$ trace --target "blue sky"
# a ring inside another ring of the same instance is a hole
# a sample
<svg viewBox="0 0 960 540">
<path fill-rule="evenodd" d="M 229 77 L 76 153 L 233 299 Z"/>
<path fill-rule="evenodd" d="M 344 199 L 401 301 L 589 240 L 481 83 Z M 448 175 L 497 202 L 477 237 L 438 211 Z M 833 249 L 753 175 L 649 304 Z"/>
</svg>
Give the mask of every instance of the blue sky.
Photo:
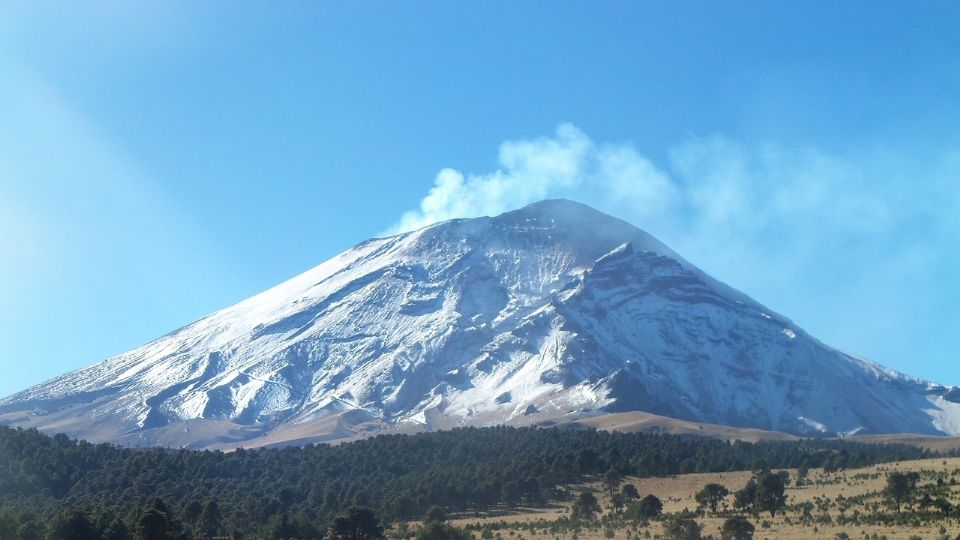
<svg viewBox="0 0 960 540">
<path fill-rule="evenodd" d="M 960 385 L 960 248 L 960 8 L 949 2 L 416 2 L 95 2 L 87 3 L 5 2 L 0 16 L 0 396 L 126 350 L 286 279 L 369 237 L 448 217 L 498 212 L 546 197 L 572 197 L 629 220 L 663 240 L 709 272 L 781 312 L 827 343 L 920 377 Z"/>
</svg>

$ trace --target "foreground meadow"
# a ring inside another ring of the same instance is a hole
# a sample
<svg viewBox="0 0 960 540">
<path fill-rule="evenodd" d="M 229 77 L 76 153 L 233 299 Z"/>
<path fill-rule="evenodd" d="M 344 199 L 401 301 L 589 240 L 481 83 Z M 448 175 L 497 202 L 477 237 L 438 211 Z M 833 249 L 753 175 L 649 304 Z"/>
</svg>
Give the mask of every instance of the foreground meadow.
<svg viewBox="0 0 960 540">
<path fill-rule="evenodd" d="M 684 517 L 696 520 L 703 537 L 721 538 L 721 525 L 732 516 L 745 516 L 755 528 L 754 539 L 838 538 L 899 539 L 960 538 L 960 518 L 954 509 L 938 509 L 929 502 L 939 498 L 955 506 L 960 502 L 960 457 L 896 462 L 855 469 L 828 472 L 821 469 L 810 469 L 799 486 L 797 469 L 786 470 L 790 480 L 785 490 L 786 508 L 771 517 L 769 512 L 753 513 L 734 510 L 734 493 L 744 488 L 753 476 L 751 472 L 708 473 L 646 478 L 625 477 L 614 491 L 600 480 L 569 487 L 570 496 L 546 508 L 526 509 L 507 514 L 458 516 L 450 522 L 475 532 L 483 538 L 541 539 L 668 538 L 665 525 L 671 518 Z M 634 519 L 613 509 L 611 493 L 619 493 L 625 484 L 634 486 L 640 496 L 653 495 L 663 503 L 662 515 L 652 519 Z M 884 493 L 891 472 L 917 473 L 916 487 L 897 513 L 894 501 Z M 576 495 L 583 492 L 593 493 L 602 509 L 597 518 L 574 525 L 569 519 Z M 700 507 L 695 495 L 709 484 L 723 485 L 730 493 L 719 502 L 716 513 Z"/>
</svg>

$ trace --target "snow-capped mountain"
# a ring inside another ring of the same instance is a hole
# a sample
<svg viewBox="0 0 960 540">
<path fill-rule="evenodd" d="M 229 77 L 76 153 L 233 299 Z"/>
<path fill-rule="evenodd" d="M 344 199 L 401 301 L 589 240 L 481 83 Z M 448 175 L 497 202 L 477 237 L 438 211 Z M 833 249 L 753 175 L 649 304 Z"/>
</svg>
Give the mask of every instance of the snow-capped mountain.
<svg viewBox="0 0 960 540">
<path fill-rule="evenodd" d="M 906 376 L 825 346 L 785 318 L 711 278 L 642 230 L 577 203 L 559 200 L 542 202 L 498 216 L 448 221 L 398 236 L 369 240 L 276 287 L 206 317 L 132 351 L 57 378 L 0 401 L 0 421 L 119 443 L 199 446 L 276 443 L 338 438 L 390 429 L 427 429 L 503 423 L 533 424 L 616 411 L 643 411 L 682 419 L 803 434 L 885 433 L 960 434 L 960 402 L 957 391 Z"/>
</svg>

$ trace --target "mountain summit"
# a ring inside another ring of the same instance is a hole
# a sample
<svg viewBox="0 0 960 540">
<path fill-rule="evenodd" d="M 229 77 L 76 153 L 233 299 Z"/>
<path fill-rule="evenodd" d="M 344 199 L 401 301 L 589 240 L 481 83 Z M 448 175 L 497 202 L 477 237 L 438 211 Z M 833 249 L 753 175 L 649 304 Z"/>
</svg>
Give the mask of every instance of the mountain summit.
<svg viewBox="0 0 960 540">
<path fill-rule="evenodd" d="M 908 432 L 927 434 L 960 434 L 960 402 L 954 390 L 906 376 L 823 345 L 785 318 L 710 277 L 651 236 L 625 222 L 575 202 L 552 199 L 494 217 L 451 220 L 392 237 L 368 240 L 276 287 L 199 320 L 139 348 L 0 400 L 0 421 L 122 444 L 202 447 L 275 444 L 339 439 L 391 430 L 439 429 L 465 425 L 540 424 L 616 411 L 642 411 L 682 419 L 811 435 Z"/>
</svg>

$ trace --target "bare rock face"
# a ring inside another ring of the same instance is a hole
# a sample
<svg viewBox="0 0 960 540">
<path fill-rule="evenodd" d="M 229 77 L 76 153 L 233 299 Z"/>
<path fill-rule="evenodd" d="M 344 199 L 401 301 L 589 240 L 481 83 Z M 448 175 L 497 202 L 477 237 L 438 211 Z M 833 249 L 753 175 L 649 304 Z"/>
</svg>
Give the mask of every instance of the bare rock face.
<svg viewBox="0 0 960 540">
<path fill-rule="evenodd" d="M 491 218 L 452 220 L 393 237 L 369 240 L 282 284 L 131 351 L 0 400 L 0 421 L 128 445 L 230 447 L 345 439 L 383 432 L 449 428 L 462 425 L 535 424 L 621 411 L 641 411 L 688 420 L 809 435 L 878 433 L 960 434 L 960 405 L 953 389 L 911 378 L 830 348 L 746 296 L 714 280 L 643 231 L 582 204 L 549 200 Z"/>
</svg>

